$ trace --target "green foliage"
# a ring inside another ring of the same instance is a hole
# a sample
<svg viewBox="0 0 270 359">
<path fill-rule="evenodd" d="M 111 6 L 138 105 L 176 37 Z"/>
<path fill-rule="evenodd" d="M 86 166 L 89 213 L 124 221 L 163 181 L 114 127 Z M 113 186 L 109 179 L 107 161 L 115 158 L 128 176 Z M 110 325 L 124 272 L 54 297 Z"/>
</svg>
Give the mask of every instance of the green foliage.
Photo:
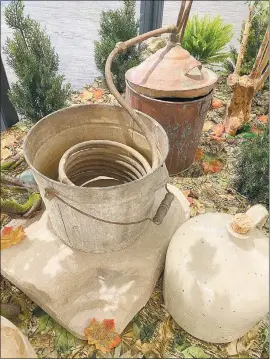
<svg viewBox="0 0 270 359">
<path fill-rule="evenodd" d="M 250 74 L 258 52 L 268 26 L 269 16 L 269 5 L 268 1 L 260 1 L 254 3 L 255 9 L 254 16 L 253 16 L 250 29 L 246 50 L 241 67 L 240 74 L 241 76 Z M 233 45 L 230 48 L 230 57 L 224 63 L 224 67 L 228 73 L 233 73 L 236 64 L 238 53 L 237 49 Z M 242 25 L 241 34 L 240 38 L 238 40 L 241 45 L 245 24 L 245 20 Z"/>
<path fill-rule="evenodd" d="M 224 48 L 232 38 L 233 34 L 233 29 L 232 25 L 225 24 L 220 16 L 213 18 L 211 18 L 207 15 L 200 19 L 196 14 L 188 21 L 182 44 L 183 48 L 190 52 L 196 59 L 203 63 L 208 63 L 210 64 L 223 62 L 228 57 L 229 53 L 224 52 Z"/>
<path fill-rule="evenodd" d="M 17 111 L 22 117 L 30 120 L 36 122 L 50 113 L 66 106 L 66 102 L 71 95 L 70 84 L 63 85 L 64 76 L 58 74 L 59 59 L 52 46 L 49 38 L 38 22 L 33 20 L 28 16 L 24 16 L 24 3 L 20 0 L 13 0 L 5 9 L 5 17 L 7 25 L 14 30 L 13 38 L 7 40 L 5 51 L 8 56 L 8 63 L 13 69 L 19 80 L 12 85 L 9 94 L 10 99 Z"/>
<path fill-rule="evenodd" d="M 105 73 L 105 67 L 106 61 L 109 55 L 114 48 L 117 42 L 125 41 L 137 36 L 138 28 L 138 22 L 135 17 L 135 0 L 124 0 L 124 7 L 116 10 L 102 11 L 101 15 L 99 35 L 100 35 L 100 41 L 95 41 L 94 47 L 95 61 L 97 67 L 104 76 Z M 141 60 L 141 52 L 139 47 L 132 47 L 127 49 L 126 53 L 117 56 L 112 65 L 112 73 L 114 78 L 114 82 L 118 90 L 122 92 L 125 87 L 125 72 L 129 69 L 139 64 Z"/>
<path fill-rule="evenodd" d="M 249 139 L 242 145 L 237 170 L 237 176 L 235 182 L 235 186 L 237 190 L 248 198 L 253 203 L 262 203 L 269 207 L 269 180 L 268 176 L 269 172 L 269 129 L 267 125 L 264 129 L 263 133 Z"/>
</svg>

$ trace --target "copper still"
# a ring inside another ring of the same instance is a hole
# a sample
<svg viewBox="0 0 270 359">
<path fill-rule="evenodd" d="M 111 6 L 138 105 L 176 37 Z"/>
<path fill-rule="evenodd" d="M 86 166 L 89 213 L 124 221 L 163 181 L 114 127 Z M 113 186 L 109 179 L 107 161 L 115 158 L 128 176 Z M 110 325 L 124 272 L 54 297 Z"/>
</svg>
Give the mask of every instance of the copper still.
<svg viewBox="0 0 270 359">
<path fill-rule="evenodd" d="M 126 100 L 131 107 L 144 113 L 152 117 L 160 123 L 167 133 L 169 139 L 170 149 L 169 154 L 166 161 L 166 165 L 170 174 L 176 174 L 186 169 L 193 163 L 196 150 L 198 146 L 203 125 L 207 112 L 210 106 L 214 87 L 217 81 L 217 75 L 213 72 L 206 68 L 187 51 L 181 47 L 181 42 L 192 2 L 189 3 L 189 8 L 184 11 L 182 2 L 177 25 L 177 31 L 170 34 L 167 45 L 149 57 L 139 65 L 127 71 L 125 76 L 126 80 Z"/>
</svg>

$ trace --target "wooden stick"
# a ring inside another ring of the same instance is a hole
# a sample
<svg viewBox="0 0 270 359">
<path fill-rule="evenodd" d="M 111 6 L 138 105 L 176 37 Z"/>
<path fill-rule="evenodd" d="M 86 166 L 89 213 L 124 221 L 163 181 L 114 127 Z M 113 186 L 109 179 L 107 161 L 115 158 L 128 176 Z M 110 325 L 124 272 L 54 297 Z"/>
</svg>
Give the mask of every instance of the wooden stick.
<svg viewBox="0 0 270 359">
<path fill-rule="evenodd" d="M 258 71 L 258 67 L 260 64 L 262 60 L 264 54 L 268 45 L 269 37 L 269 35 L 268 28 L 265 33 L 264 38 L 261 45 L 259 50 L 254 64 L 252 70 L 250 74 L 250 78 L 255 78 L 259 77 Z"/>
<path fill-rule="evenodd" d="M 269 47 L 267 43 L 267 46 L 265 50 L 263 58 L 258 68 L 257 72 L 258 76 L 256 77 L 260 77 L 262 75 L 263 71 L 265 68 L 269 60 L 269 51 L 268 53 Z"/>
<path fill-rule="evenodd" d="M 239 75 L 242 63 L 245 53 L 248 39 L 250 28 L 254 10 L 254 6 L 250 6 L 249 9 L 249 14 L 245 24 L 244 32 L 241 45 L 236 64 L 234 72 L 237 75 Z"/>
<path fill-rule="evenodd" d="M 185 30 L 189 16 L 189 15 L 191 8 L 193 0 L 190 0 L 185 11 L 183 18 L 183 22 L 181 30 L 180 41 L 181 42 L 182 42 L 184 35 Z"/>
<path fill-rule="evenodd" d="M 256 91 L 259 91 L 262 87 L 263 86 L 265 81 L 269 75 L 269 65 L 268 65 L 265 71 L 262 75 L 260 79 L 257 82 L 256 87 Z"/>
<path fill-rule="evenodd" d="M 182 25 L 182 19 L 185 8 L 186 2 L 186 0 L 182 0 L 181 7 L 179 12 L 176 27 L 177 25 L 177 33 L 179 33 L 181 29 Z"/>
</svg>

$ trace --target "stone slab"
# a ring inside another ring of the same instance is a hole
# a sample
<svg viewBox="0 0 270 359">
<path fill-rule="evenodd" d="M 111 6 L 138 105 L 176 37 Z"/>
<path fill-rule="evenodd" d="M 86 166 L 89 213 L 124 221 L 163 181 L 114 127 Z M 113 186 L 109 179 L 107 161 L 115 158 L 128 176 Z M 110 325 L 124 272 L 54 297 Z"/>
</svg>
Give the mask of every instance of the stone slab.
<svg viewBox="0 0 270 359">
<path fill-rule="evenodd" d="M 88 325 L 91 318 L 102 320 L 106 318 L 115 320 L 116 329 L 120 334 L 136 314 L 147 302 L 164 267 L 166 253 L 169 242 L 177 228 L 189 218 L 189 203 L 180 190 L 173 186 L 168 187 L 176 195 L 170 209 L 161 225 L 150 224 L 145 233 L 132 245 L 125 249 L 116 252 L 103 254 L 92 254 L 74 250 L 67 246 L 52 232 L 46 210 L 30 220 L 13 220 L 9 225 L 14 226 L 23 225 L 26 236 L 21 243 L 1 252 L 1 273 L 27 295 L 61 325 L 77 337 L 83 339 L 83 330 Z M 165 194 L 165 190 L 161 190 L 156 197 L 155 205 L 157 208 Z"/>
</svg>

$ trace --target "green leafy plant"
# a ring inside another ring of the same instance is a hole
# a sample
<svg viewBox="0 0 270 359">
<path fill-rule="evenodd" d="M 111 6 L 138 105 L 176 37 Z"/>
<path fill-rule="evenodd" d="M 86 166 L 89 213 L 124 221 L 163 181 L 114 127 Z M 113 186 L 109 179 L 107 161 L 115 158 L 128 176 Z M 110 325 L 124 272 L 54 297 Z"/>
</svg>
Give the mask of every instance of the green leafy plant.
<svg viewBox="0 0 270 359">
<path fill-rule="evenodd" d="M 201 62 L 211 64 L 224 62 L 223 61 L 228 57 L 229 53 L 224 51 L 225 46 L 227 45 L 232 38 L 233 34 L 233 29 L 232 25 L 226 24 L 223 21 L 220 16 L 213 18 L 211 18 L 207 15 L 200 19 L 196 14 L 188 21 L 182 44 L 183 48 L 190 52 L 191 55 Z"/>
<path fill-rule="evenodd" d="M 268 176 L 269 172 L 269 130 L 268 126 L 264 126 L 264 131 L 253 138 L 247 139 L 246 141 L 241 147 L 237 169 L 237 174 L 235 182 L 235 187 L 240 193 L 244 195 L 253 203 L 259 202 L 264 204 L 269 208 L 269 180 Z"/>
<path fill-rule="evenodd" d="M 138 30 L 138 22 L 135 16 L 135 7 L 136 3 L 135 0 L 124 0 L 124 7 L 116 10 L 102 11 L 101 15 L 99 35 L 100 35 L 100 41 L 95 41 L 94 47 L 95 62 L 97 67 L 104 76 L 105 72 L 105 67 L 106 61 L 110 53 L 114 48 L 117 42 L 125 41 L 134 37 L 137 36 Z M 125 87 L 125 72 L 129 69 L 139 64 L 141 60 L 141 51 L 139 47 L 134 47 L 128 48 L 125 54 L 118 55 L 116 59 L 113 62 L 111 70 L 114 78 L 115 85 L 121 93 Z"/>
<path fill-rule="evenodd" d="M 46 34 L 45 29 L 41 29 L 40 24 L 29 17 L 24 15 L 24 3 L 20 0 L 13 0 L 5 9 L 5 17 L 7 25 L 14 30 L 13 38 L 7 40 L 5 50 L 8 56 L 8 63 L 13 69 L 18 79 L 16 83 L 12 85 L 9 94 L 10 99 L 17 111 L 22 117 L 30 120 L 36 122 L 50 113 L 66 106 L 66 102 L 71 95 L 70 84 L 63 84 L 64 79 L 63 75 L 58 74 L 59 58 L 51 44 L 50 39 Z"/>
<path fill-rule="evenodd" d="M 255 8 L 255 12 L 251 22 L 251 25 L 247 45 L 246 50 L 241 67 L 240 71 L 240 75 L 249 75 L 251 71 L 258 52 L 268 26 L 269 16 L 269 5 L 268 1 L 259 1 L 254 3 Z M 237 59 L 238 53 L 237 49 L 233 45 L 230 48 L 230 54 L 229 58 L 224 61 L 224 66 L 225 70 L 229 73 L 233 73 Z M 242 24 L 241 35 L 238 40 L 241 44 L 244 31 L 245 23 L 244 20 Z"/>
</svg>

